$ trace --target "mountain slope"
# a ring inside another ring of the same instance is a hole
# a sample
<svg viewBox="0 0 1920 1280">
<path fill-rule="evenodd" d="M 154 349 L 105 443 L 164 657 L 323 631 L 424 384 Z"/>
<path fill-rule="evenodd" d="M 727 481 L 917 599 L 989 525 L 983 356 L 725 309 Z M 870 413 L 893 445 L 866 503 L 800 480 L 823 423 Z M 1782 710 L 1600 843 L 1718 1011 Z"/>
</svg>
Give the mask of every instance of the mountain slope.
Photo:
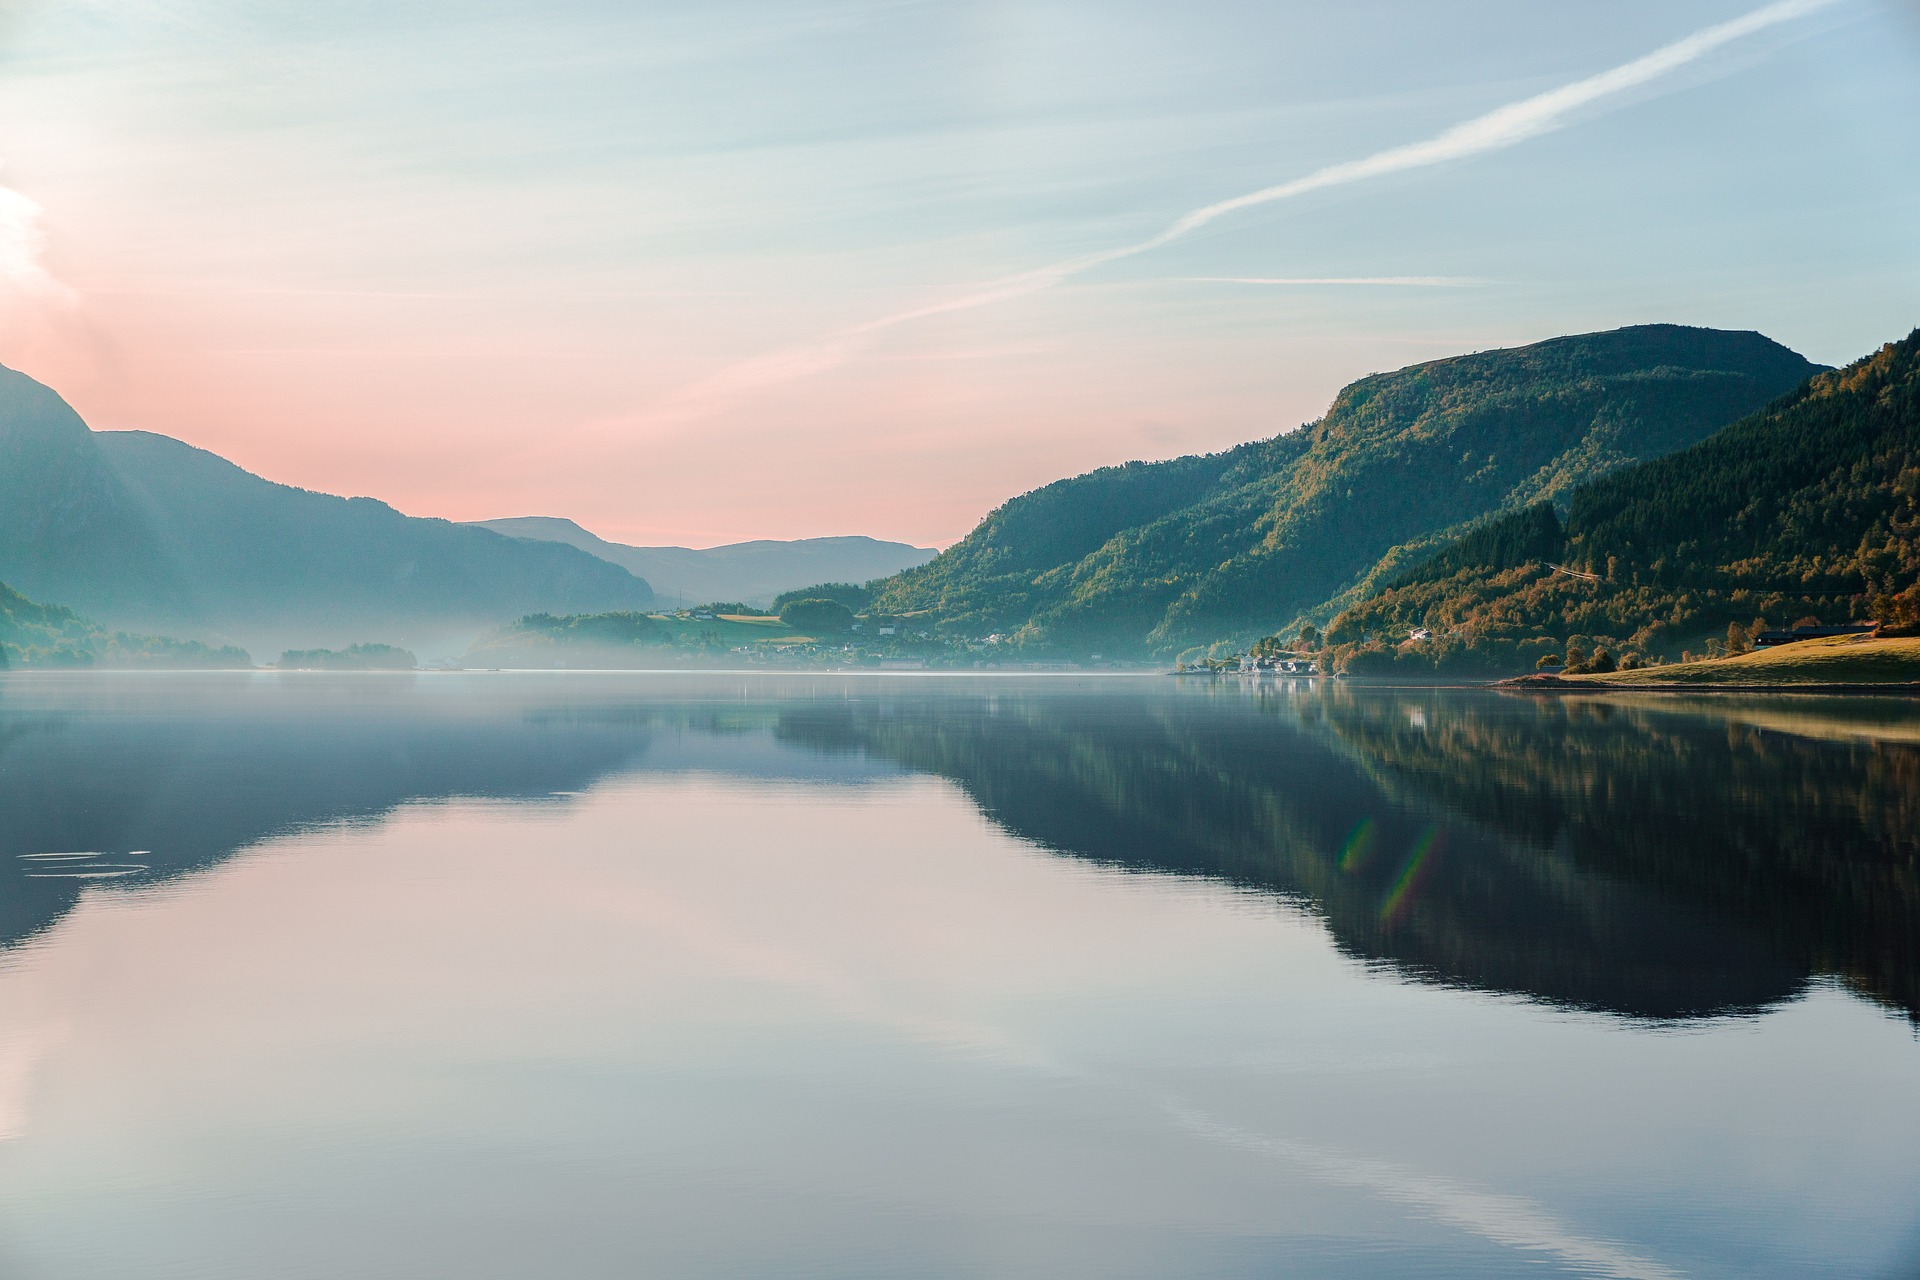
<svg viewBox="0 0 1920 1280">
<path fill-rule="evenodd" d="M 258 652 L 377 639 L 454 653 L 480 630 L 522 613 L 645 607 L 653 597 L 645 581 L 570 547 L 519 540 L 441 520 L 410 518 L 371 498 L 344 499 L 269 482 L 208 452 L 145 432 L 94 433 L 52 390 L 12 370 L 0 370 L 0 577 L 35 599 L 59 603 L 101 620 L 105 625 L 234 639 Z"/>
<path fill-rule="evenodd" d="M 952 633 L 1012 632 L 1032 648 L 1168 651 L 1196 641 L 1254 637 L 1309 615 L 1407 559 L 1436 536 L 1490 513 L 1561 495 L 1581 482 L 1629 463 L 1685 447 L 1797 386 L 1820 368 L 1758 334 L 1651 324 L 1436 361 L 1360 380 L 1341 391 L 1325 418 L 1298 431 L 1215 455 L 1105 469 L 1037 490 L 1006 503 L 934 562 L 885 583 L 874 606 L 895 613 L 930 612 Z"/>
<path fill-rule="evenodd" d="M 235 669 L 252 666 L 250 656 L 240 648 L 211 646 L 195 641 L 180 641 L 169 637 L 111 632 L 63 607 L 38 604 L 0 582 L 0 667 L 143 667 Z"/>
<path fill-rule="evenodd" d="M 110 575 L 130 608 L 160 608 L 186 590 L 150 514 L 100 456 L 95 435 L 58 394 L 25 374 L 0 366 L 0 578 L 39 599 L 67 600 L 65 587 Z"/>
<path fill-rule="evenodd" d="M 731 600 L 764 605 L 785 590 L 823 582 L 868 582 L 921 564 L 935 556 L 932 550 L 860 536 L 825 537 L 788 541 L 758 540 L 703 549 L 633 546 L 605 541 L 572 521 L 553 517 L 520 517 L 474 522 L 481 527 L 514 537 L 566 543 L 646 578 L 663 597 L 686 604 Z"/>
<path fill-rule="evenodd" d="M 1495 657 L 1509 644 L 1535 637 L 1607 636 L 1654 654 L 1760 616 L 1779 626 L 1809 614 L 1831 621 L 1872 615 L 1894 620 L 1920 619 L 1920 335 L 1919 331 L 1844 369 L 1819 375 L 1794 394 L 1684 451 L 1580 486 L 1567 495 L 1565 522 L 1547 507 L 1497 519 L 1400 576 L 1379 595 L 1345 611 L 1329 630 L 1330 639 L 1352 646 L 1369 637 L 1396 640 L 1418 625 L 1439 635 L 1427 662 Z M 1555 563 L 1592 576 L 1591 580 L 1554 569 Z"/>
</svg>

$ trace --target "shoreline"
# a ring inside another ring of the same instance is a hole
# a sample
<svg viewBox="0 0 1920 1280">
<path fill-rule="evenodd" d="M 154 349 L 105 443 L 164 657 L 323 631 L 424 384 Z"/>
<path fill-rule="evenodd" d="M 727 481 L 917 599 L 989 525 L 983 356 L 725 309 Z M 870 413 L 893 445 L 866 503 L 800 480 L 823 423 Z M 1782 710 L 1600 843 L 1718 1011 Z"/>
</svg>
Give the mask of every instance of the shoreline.
<svg viewBox="0 0 1920 1280">
<path fill-rule="evenodd" d="M 1704 693 L 1893 696 L 1920 697 L 1920 682 L 1639 682 L 1570 680 L 1559 677 L 1523 676 L 1494 682 L 1490 687 L 1511 692 L 1554 694 L 1607 693 L 1615 692 L 1700 694 Z"/>
</svg>

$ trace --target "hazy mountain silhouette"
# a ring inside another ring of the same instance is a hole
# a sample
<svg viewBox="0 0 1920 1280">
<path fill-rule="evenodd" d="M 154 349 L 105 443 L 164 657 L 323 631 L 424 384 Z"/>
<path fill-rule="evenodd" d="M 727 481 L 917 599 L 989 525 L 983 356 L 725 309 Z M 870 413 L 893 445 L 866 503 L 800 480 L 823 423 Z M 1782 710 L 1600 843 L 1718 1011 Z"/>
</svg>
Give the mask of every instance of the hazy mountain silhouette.
<svg viewBox="0 0 1920 1280">
<path fill-rule="evenodd" d="M 758 540 L 703 549 L 632 546 L 605 541 L 572 521 L 554 517 L 519 517 L 475 522 L 480 527 L 516 537 L 563 543 L 579 548 L 647 579 L 661 597 L 686 605 L 729 600 L 764 606 L 783 591 L 824 582 L 864 583 L 922 564 L 934 558 L 935 550 L 860 536 L 821 537 L 788 541 Z"/>
<path fill-rule="evenodd" d="M 256 653 L 375 640 L 402 643 L 427 653 L 456 652 L 478 631 L 531 611 L 578 612 L 645 607 L 653 601 L 649 585 L 622 568 L 558 543 L 530 542 L 447 521 L 409 517 L 374 499 L 336 497 L 266 481 L 204 450 L 148 432 L 93 432 L 54 391 L 19 372 L 0 368 L 0 579 L 38 601 L 68 606 L 108 626 L 236 641 Z"/>
</svg>

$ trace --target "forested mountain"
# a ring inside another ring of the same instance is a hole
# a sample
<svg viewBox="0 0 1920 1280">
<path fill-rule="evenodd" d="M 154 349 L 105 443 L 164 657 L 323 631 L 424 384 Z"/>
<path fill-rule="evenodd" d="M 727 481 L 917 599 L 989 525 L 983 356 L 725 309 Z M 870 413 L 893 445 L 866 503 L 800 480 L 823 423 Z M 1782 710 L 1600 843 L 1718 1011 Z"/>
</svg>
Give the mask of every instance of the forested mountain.
<svg viewBox="0 0 1920 1280">
<path fill-rule="evenodd" d="M 571 520 L 553 517 L 520 517 L 474 522 L 481 527 L 514 537 L 566 543 L 626 569 L 648 581 L 665 602 L 687 605 L 730 600 L 764 606 L 785 591 L 820 582 L 864 582 L 896 573 L 934 558 L 934 550 L 860 536 L 820 537 L 787 541 L 758 540 L 701 549 L 668 546 L 640 547 L 605 541 Z"/>
<path fill-rule="evenodd" d="M 411 518 L 372 498 L 341 498 L 271 483 L 201 449 L 145 432 L 94 433 L 54 391 L 22 374 L 0 368 L 0 578 L 36 599 L 71 607 L 110 626 L 234 639 L 259 652 L 375 639 L 456 652 L 479 630 L 522 613 L 644 607 L 652 601 L 649 586 L 629 572 L 568 546 L 525 541 L 442 520 Z"/>
<path fill-rule="evenodd" d="M 930 563 L 882 583 L 873 607 L 896 615 L 925 611 L 951 634 L 1008 633 L 1032 650 L 1100 648 L 1115 654 L 1174 651 L 1190 643 L 1254 637 L 1329 611 L 1334 602 L 1397 570 L 1478 517 L 1560 496 L 1608 470 L 1688 446 L 1798 386 L 1820 368 L 1759 334 L 1652 324 L 1441 360 L 1363 379 L 1343 389 L 1324 418 L 1301 429 L 1219 454 L 1106 468 L 1022 495 L 992 512 L 970 535 Z"/>
<path fill-rule="evenodd" d="M 1379 595 L 1345 611 L 1329 629 L 1330 642 L 1392 652 L 1400 662 L 1431 666 L 1512 665 L 1524 641 L 1581 635 L 1611 639 L 1621 648 L 1672 656 L 1732 623 L 1786 625 L 1808 615 L 1832 622 L 1863 618 L 1911 622 L 1920 617 L 1920 331 L 1844 369 L 1819 375 L 1793 394 L 1683 452 L 1617 472 L 1565 494 L 1565 519 L 1546 504 L 1496 519 L 1399 576 Z M 1416 647 L 1402 644 L 1415 627 L 1431 630 L 1434 638 Z"/>
</svg>

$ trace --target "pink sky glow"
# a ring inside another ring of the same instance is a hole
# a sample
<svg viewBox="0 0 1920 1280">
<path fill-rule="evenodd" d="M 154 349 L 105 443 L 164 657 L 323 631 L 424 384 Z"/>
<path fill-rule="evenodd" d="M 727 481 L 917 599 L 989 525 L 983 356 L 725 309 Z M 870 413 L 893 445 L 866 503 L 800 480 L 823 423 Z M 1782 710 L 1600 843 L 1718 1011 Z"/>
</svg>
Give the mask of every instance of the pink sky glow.
<svg viewBox="0 0 1920 1280">
<path fill-rule="evenodd" d="M 742 0 L 725 14 L 645 15 L 585 0 L 525 20 L 444 3 L 307 17 L 213 0 L 25 5 L 0 26 L 0 251 L 0 360 L 56 387 L 96 429 L 151 429 L 214 451 L 270 479 L 455 519 L 563 514 L 616 541 L 691 544 L 852 533 L 944 546 L 1014 493 L 1096 466 L 1226 447 L 1313 420 L 1350 379 L 1432 357 L 1621 324 L 1666 321 L 1759 329 L 1820 361 L 1848 360 L 1920 321 L 1920 250 L 1904 231 L 1920 208 L 1920 144 L 1896 123 L 1920 112 L 1920 41 L 1909 14 L 1871 0 L 1625 4 L 1559 12 L 1488 0 L 1440 18 L 1407 9 L 1389 30 L 1309 4 L 1223 4 L 1181 18 L 1123 4 L 1093 27 L 1063 9 L 921 11 L 854 1 L 805 9 Z"/>
</svg>

